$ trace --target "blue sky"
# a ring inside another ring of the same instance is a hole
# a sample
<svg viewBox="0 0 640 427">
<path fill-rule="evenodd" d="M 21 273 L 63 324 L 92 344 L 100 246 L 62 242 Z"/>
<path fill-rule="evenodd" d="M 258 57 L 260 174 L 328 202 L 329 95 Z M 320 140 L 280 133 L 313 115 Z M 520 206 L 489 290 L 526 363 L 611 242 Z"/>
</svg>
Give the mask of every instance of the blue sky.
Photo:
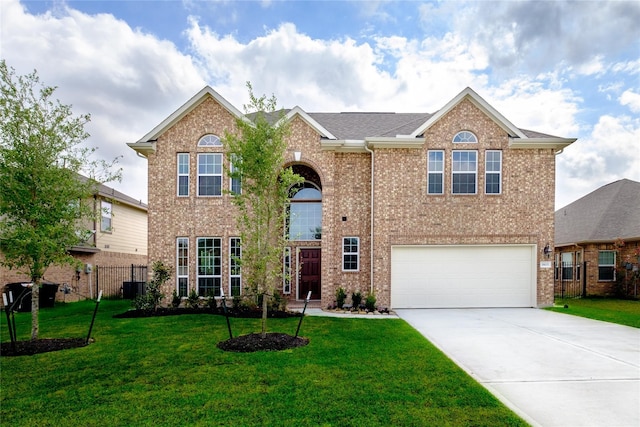
<svg viewBox="0 0 640 427">
<path fill-rule="evenodd" d="M 292 1 L 33 1 L 3 0 L 0 4 L 0 56 L 21 75 L 37 69 L 45 84 L 58 86 L 57 95 L 63 103 L 72 104 L 76 113 L 92 113 L 88 144 L 99 147 L 98 154 L 109 159 L 122 154 L 123 182 L 111 186 L 146 202 L 146 163 L 124 145 L 141 137 L 208 83 L 241 111 L 247 100 L 245 81 L 251 81 L 257 94 L 275 94 L 283 107 L 299 106 L 307 111 L 362 111 L 435 112 L 468 85 L 518 127 L 564 137 L 575 137 L 579 140 L 557 157 L 557 209 L 607 183 L 623 178 L 640 181 L 640 25 L 640 1 L 588 1 L 566 2 L 536 1 Z"/>
</svg>

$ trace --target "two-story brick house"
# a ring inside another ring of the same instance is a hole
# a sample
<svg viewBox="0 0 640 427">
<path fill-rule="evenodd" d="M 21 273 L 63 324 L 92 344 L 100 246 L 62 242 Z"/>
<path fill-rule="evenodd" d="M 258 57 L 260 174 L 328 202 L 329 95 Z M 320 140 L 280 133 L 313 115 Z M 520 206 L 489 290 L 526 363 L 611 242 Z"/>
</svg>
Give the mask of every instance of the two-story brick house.
<svg viewBox="0 0 640 427">
<path fill-rule="evenodd" d="M 292 300 L 304 299 L 308 291 L 325 306 L 334 303 L 336 288 L 375 294 L 380 307 L 525 307 L 551 305 L 553 301 L 553 271 L 548 252 L 554 236 L 555 156 L 576 139 L 559 138 L 517 128 L 468 87 L 435 113 L 309 113 L 298 107 L 285 111 L 291 127 L 284 167 L 290 166 L 306 180 L 291 200 L 288 223 L 290 244 L 283 255 L 283 269 L 291 272 L 289 280 L 283 280 L 282 292 Z M 229 191 L 242 183 L 232 182 L 223 171 L 230 161 L 220 140 L 226 132 L 236 132 L 235 120 L 243 114 L 210 87 L 206 87 L 137 142 L 128 145 L 148 159 L 149 187 L 149 260 L 162 260 L 176 267 L 176 279 L 172 285 L 182 296 L 194 289 L 201 295 L 224 288 L 227 295 L 241 291 L 241 272 L 233 262 L 241 247 Z"/>
</svg>

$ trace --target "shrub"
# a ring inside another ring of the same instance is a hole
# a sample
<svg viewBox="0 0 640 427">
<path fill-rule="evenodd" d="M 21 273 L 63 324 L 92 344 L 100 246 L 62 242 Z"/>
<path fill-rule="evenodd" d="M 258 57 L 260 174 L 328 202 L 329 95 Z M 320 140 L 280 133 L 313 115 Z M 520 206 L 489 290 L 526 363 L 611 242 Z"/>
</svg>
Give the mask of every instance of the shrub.
<svg viewBox="0 0 640 427">
<path fill-rule="evenodd" d="M 346 293 L 344 289 L 345 288 L 339 287 L 336 291 L 336 299 L 337 307 L 341 309 L 342 309 L 346 298 Z"/>
<path fill-rule="evenodd" d="M 359 308 L 362 301 L 362 295 L 360 291 L 357 291 L 352 293 L 352 305 L 354 309 L 355 309 Z"/>
<path fill-rule="evenodd" d="M 371 312 L 375 311 L 376 307 L 376 298 L 374 294 L 368 294 L 365 301 L 365 306 L 367 311 Z"/>
<path fill-rule="evenodd" d="M 207 308 L 214 310 L 217 308 L 217 302 L 214 295 L 213 291 L 209 291 L 207 294 L 206 305 Z"/>
<path fill-rule="evenodd" d="M 199 308 L 200 302 L 198 295 L 195 290 L 196 289 L 192 289 L 189 294 L 186 300 L 186 305 L 190 308 Z"/>
<path fill-rule="evenodd" d="M 172 301 L 171 303 L 172 307 L 177 308 L 178 308 L 181 303 L 181 300 L 180 296 L 178 296 L 177 292 L 174 288 L 172 295 Z"/>
<path fill-rule="evenodd" d="M 163 285 L 170 279 L 172 270 L 170 267 L 163 265 L 165 264 L 161 261 L 154 262 L 152 267 L 153 271 L 153 278 L 146 285 L 146 292 L 142 295 L 138 295 L 135 299 L 133 303 L 136 309 L 148 311 L 155 311 L 159 305 L 161 300 L 165 297 L 161 290 Z"/>
</svg>

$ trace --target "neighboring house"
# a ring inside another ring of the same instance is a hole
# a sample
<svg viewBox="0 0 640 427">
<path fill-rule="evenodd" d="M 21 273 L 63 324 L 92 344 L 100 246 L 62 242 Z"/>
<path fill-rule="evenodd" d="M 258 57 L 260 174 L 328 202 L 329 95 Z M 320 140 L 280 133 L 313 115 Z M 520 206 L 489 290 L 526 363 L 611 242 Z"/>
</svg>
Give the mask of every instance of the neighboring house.
<svg viewBox="0 0 640 427">
<path fill-rule="evenodd" d="M 556 294 L 567 296 L 590 295 L 609 295 L 622 294 L 633 295 L 632 276 L 637 276 L 640 253 L 640 183 L 627 179 L 623 179 L 603 186 L 555 212 L 555 264 Z"/>
<path fill-rule="evenodd" d="M 576 139 L 556 137 L 517 128 L 471 89 L 465 89 L 435 113 L 309 113 L 298 107 L 284 111 L 291 127 L 285 164 L 306 179 L 291 200 L 288 233 L 291 242 L 283 255 L 283 271 L 291 271 L 290 280 L 284 280 L 280 291 L 291 300 L 304 300 L 308 292 L 325 307 L 334 303 L 337 288 L 375 295 L 379 307 L 527 307 L 553 304 L 553 268 L 542 250 L 554 241 L 555 156 Z M 175 267 L 176 278 L 164 292 L 186 296 L 193 288 L 202 296 L 225 289 L 225 295 L 241 293 L 242 273 L 233 260 L 242 252 L 234 209 L 226 190 L 240 191 L 241 183 L 231 181 L 224 172 L 230 161 L 219 138 L 237 131 L 235 121 L 243 114 L 210 87 L 205 88 L 130 147 L 148 159 L 149 205 L 149 261 L 161 260 Z"/>
<path fill-rule="evenodd" d="M 67 302 L 96 296 L 96 281 L 100 279 L 96 267 L 121 267 L 147 264 L 147 205 L 105 185 L 100 185 L 92 200 L 88 201 L 93 207 L 96 220 L 91 224 L 87 224 L 86 228 L 92 231 L 83 236 L 79 236 L 79 244 L 69 249 L 69 253 L 83 264 L 81 270 L 69 265 L 62 266 L 52 265 L 45 272 L 42 282 L 59 284 L 59 291 L 56 298 Z M 31 281 L 28 275 L 16 270 L 10 270 L 0 266 L 0 284 Z M 103 279 L 102 288 L 110 294 L 119 295 L 123 280 L 119 279 L 117 283 L 107 288 L 107 281 Z"/>
</svg>

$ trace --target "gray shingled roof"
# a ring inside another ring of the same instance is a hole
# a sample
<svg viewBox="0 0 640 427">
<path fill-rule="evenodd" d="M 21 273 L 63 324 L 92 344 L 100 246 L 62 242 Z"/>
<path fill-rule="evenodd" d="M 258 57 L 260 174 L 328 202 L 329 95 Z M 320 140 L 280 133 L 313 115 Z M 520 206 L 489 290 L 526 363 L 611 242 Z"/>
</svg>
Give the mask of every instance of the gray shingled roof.
<svg viewBox="0 0 640 427">
<path fill-rule="evenodd" d="M 307 113 L 311 117 L 339 139 L 363 140 L 368 137 L 394 137 L 397 135 L 407 135 L 411 133 L 430 118 L 432 114 L 424 113 L 391 113 L 369 112 L 343 112 L 341 113 Z"/>
<path fill-rule="evenodd" d="M 603 241 L 613 241 L 618 238 L 627 239 L 640 239 L 640 183 L 633 180 L 623 179 L 606 185 L 562 208 L 555 212 L 555 244 L 560 245 L 572 243 Z"/>
<path fill-rule="evenodd" d="M 368 137 L 395 137 L 399 135 L 408 135 L 412 133 L 429 119 L 434 113 L 405 113 L 383 112 L 351 112 L 329 113 L 312 113 L 306 113 L 326 129 L 338 139 L 353 140 L 363 140 Z M 267 121 L 273 124 L 277 120 L 287 114 L 291 109 L 282 109 L 272 113 L 266 113 Z M 557 138 L 550 135 L 530 130 L 520 129 L 528 138 Z M 256 112 L 246 115 L 251 120 L 255 120 Z"/>
</svg>

